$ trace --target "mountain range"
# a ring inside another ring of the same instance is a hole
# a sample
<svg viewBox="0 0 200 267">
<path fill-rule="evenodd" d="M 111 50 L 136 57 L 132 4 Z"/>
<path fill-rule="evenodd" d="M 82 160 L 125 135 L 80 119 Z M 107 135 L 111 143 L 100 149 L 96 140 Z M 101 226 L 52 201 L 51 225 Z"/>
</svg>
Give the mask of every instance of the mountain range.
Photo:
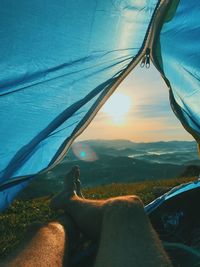
<svg viewBox="0 0 200 267">
<path fill-rule="evenodd" d="M 183 176 L 198 175 L 200 172 L 200 163 L 198 156 L 196 143 L 192 141 L 175 141 L 163 142 L 141 143 L 137 143 L 127 140 L 86 140 L 88 141 L 75 142 L 62 162 L 52 170 L 46 173 L 41 175 L 35 179 L 21 196 L 28 195 L 34 197 L 57 192 L 62 188 L 64 176 L 72 166 L 79 165 L 81 172 L 81 180 L 84 187 L 90 187 L 113 183 L 126 183 L 151 180 L 166 179 Z"/>
</svg>

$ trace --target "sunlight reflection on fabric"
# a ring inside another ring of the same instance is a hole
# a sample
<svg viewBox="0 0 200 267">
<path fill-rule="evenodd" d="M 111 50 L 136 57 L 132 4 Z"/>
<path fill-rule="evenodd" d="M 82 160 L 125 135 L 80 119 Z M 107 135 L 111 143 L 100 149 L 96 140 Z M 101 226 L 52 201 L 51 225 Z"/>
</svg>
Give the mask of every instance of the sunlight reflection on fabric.
<svg viewBox="0 0 200 267">
<path fill-rule="evenodd" d="M 125 48 L 130 42 L 130 48 L 133 41 L 134 40 L 135 40 L 135 44 L 134 48 L 138 50 L 139 44 L 139 42 L 137 46 L 137 42 L 138 36 L 142 31 L 144 35 L 146 30 L 146 29 L 141 21 L 144 22 L 144 20 L 145 16 L 141 16 L 141 12 L 142 13 L 146 14 L 147 11 L 148 13 L 149 7 L 146 0 L 140 1 L 126 0 L 128 1 L 119 1 L 118 4 L 118 9 L 120 10 L 119 15 L 119 20 L 117 24 L 118 29 L 120 32 L 119 38 L 117 43 L 119 49 Z"/>
</svg>

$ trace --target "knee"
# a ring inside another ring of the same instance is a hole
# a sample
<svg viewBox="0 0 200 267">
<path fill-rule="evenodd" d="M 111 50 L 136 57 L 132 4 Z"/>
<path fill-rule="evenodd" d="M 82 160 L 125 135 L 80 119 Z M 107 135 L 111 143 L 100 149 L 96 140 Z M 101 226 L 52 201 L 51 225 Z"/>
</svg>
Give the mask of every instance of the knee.
<svg viewBox="0 0 200 267">
<path fill-rule="evenodd" d="M 44 229 L 48 231 L 50 234 L 55 235 L 63 234 L 64 233 L 64 229 L 63 225 L 62 225 L 58 222 L 56 221 L 52 221 L 54 222 L 51 222 L 46 225 Z"/>
<path fill-rule="evenodd" d="M 141 200 L 138 196 L 134 195 L 130 195 L 128 196 L 122 196 L 114 198 L 108 199 L 105 203 L 105 205 L 106 209 L 113 210 L 111 209 L 122 210 L 127 210 L 125 211 L 136 209 L 140 210 L 144 210 L 143 202 Z"/>
<path fill-rule="evenodd" d="M 130 220 L 135 221 L 137 217 L 137 219 L 145 219 L 146 215 L 144 210 L 144 206 L 140 198 L 134 195 L 132 196 L 127 196 L 119 197 L 107 200 L 105 204 L 105 207 L 104 218 L 108 219 L 112 219 L 113 221 Z"/>
</svg>

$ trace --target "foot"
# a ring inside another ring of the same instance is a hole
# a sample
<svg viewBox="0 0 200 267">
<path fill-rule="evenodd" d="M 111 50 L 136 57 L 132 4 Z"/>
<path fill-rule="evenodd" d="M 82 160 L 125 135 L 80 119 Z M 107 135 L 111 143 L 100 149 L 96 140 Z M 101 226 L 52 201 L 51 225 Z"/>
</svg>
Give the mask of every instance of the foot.
<svg viewBox="0 0 200 267">
<path fill-rule="evenodd" d="M 81 187 L 82 187 L 80 179 L 80 170 L 78 166 L 74 166 L 78 168 L 77 169 L 75 175 L 75 179 L 76 193 L 79 197 L 84 198 L 83 194 L 82 193 Z"/>
<path fill-rule="evenodd" d="M 64 179 L 64 186 L 63 190 L 53 197 L 49 205 L 51 209 L 56 210 L 61 209 L 65 209 L 65 207 L 72 197 L 76 194 L 76 190 L 75 179 L 77 176 L 79 172 L 79 168 L 76 166 L 74 166 L 66 175 Z"/>
<path fill-rule="evenodd" d="M 66 193 L 70 193 L 72 195 L 75 193 L 76 187 L 75 183 L 78 178 L 80 174 L 80 171 L 78 166 L 73 166 L 71 170 L 67 173 L 64 179 L 64 187 L 63 191 Z"/>
</svg>

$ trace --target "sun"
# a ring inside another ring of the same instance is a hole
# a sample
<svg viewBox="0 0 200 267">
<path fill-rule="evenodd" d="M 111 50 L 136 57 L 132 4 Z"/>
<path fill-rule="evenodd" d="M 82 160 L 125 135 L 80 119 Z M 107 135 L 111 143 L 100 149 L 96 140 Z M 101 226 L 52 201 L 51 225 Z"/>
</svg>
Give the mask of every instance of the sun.
<svg viewBox="0 0 200 267">
<path fill-rule="evenodd" d="M 130 97 L 122 93 L 114 93 L 104 105 L 102 108 L 102 112 L 106 113 L 111 119 L 113 123 L 118 124 L 125 122 L 127 113 L 130 109 L 131 105 L 131 102 Z"/>
</svg>

